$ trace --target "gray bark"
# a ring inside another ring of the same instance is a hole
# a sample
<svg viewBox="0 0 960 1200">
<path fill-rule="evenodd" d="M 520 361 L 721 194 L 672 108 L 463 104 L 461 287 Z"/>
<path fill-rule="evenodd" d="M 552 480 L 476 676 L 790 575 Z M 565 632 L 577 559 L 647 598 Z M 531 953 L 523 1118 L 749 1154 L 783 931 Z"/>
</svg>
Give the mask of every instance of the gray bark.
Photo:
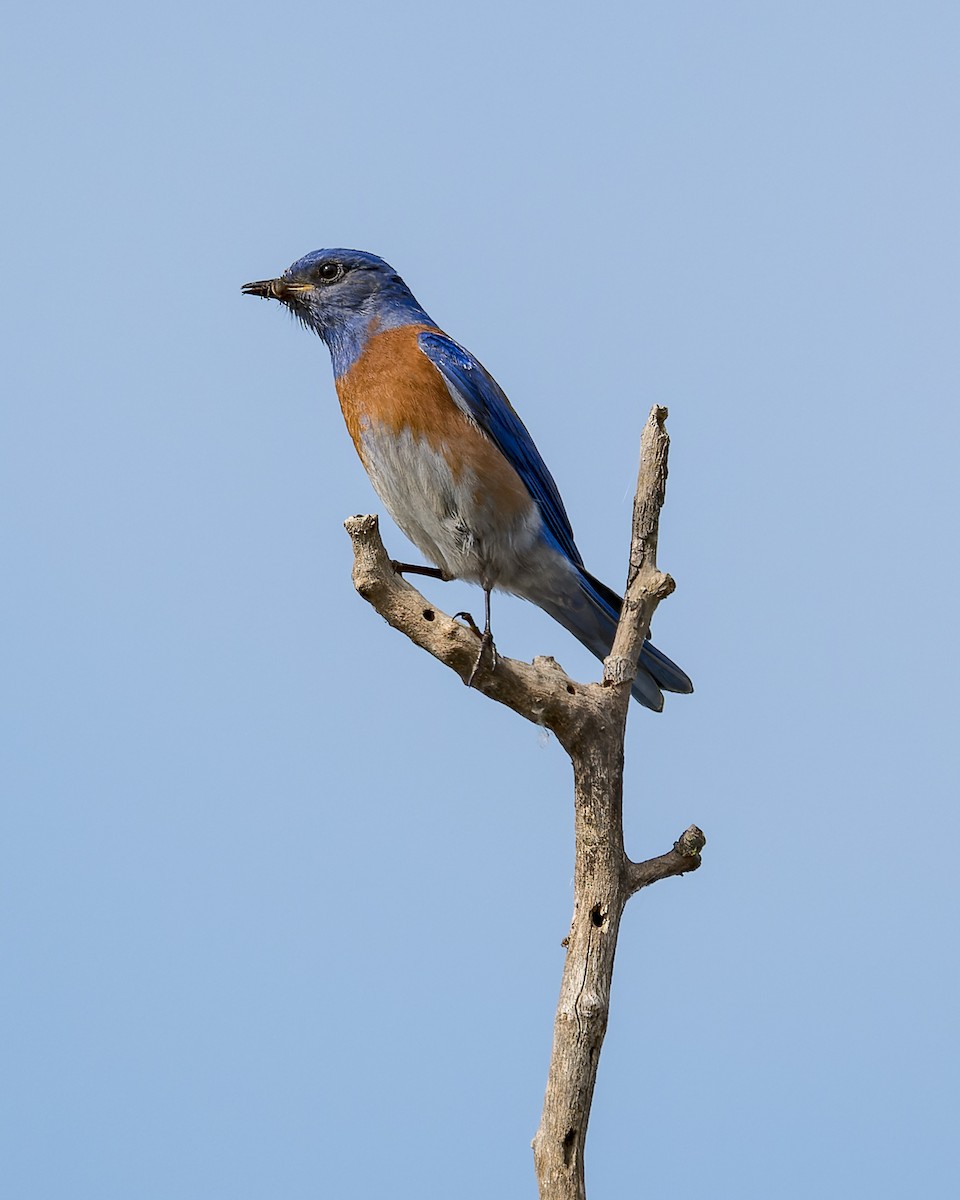
<svg viewBox="0 0 960 1200">
<path fill-rule="evenodd" d="M 531 721 L 552 731 L 570 756 L 574 773 L 575 839 L 574 912 L 566 950 L 544 1105 L 533 1148 L 541 1200 L 585 1200 L 584 1145 L 601 1049 L 607 1025 L 616 944 L 621 914 L 630 895 L 653 882 L 697 869 L 706 838 L 696 826 L 689 827 L 669 852 L 642 862 L 631 862 L 624 850 L 622 820 L 623 748 L 630 693 L 639 653 L 658 602 L 674 590 L 673 579 L 659 571 L 656 560 L 659 513 L 664 501 L 669 441 L 664 426 L 667 410 L 655 405 L 643 432 L 626 595 L 616 638 L 600 684 L 582 684 L 569 679 L 553 658 L 537 658 L 530 664 L 499 657 L 493 670 L 485 660 L 476 671 L 476 633 L 440 611 L 395 571 L 380 539 L 376 516 L 357 516 L 344 522 L 354 547 L 354 582 L 357 590 L 390 624 L 478 689 Z"/>
</svg>

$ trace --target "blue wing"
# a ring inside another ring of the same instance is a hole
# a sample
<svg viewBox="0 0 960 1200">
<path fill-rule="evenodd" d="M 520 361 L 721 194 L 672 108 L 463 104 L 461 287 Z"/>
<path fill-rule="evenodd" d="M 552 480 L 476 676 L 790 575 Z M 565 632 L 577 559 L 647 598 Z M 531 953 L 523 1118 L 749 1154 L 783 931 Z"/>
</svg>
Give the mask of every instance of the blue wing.
<svg viewBox="0 0 960 1200">
<path fill-rule="evenodd" d="M 557 488 L 530 435 L 497 383 L 471 354 L 441 332 L 421 332 L 418 337 L 418 346 L 441 373 L 456 405 L 486 433 L 517 472 L 535 502 L 543 520 L 547 534 L 565 557 L 581 568 L 584 564 L 574 541 L 572 528 Z"/>
</svg>

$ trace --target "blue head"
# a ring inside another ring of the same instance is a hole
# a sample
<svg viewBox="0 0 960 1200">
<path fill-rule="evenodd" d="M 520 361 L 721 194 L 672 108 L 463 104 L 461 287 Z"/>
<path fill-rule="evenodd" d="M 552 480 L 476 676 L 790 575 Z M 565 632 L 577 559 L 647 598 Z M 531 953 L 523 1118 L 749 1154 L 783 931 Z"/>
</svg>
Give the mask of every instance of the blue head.
<svg viewBox="0 0 960 1200">
<path fill-rule="evenodd" d="M 383 330 L 410 324 L 423 324 L 436 327 L 399 275 L 385 261 L 370 253 L 347 249 L 326 249 L 313 251 L 295 262 L 277 279 L 248 283 L 242 289 L 244 293 L 279 300 L 305 325 L 317 332 L 330 349 L 335 375 L 342 375 L 358 358 L 368 337 Z"/>
</svg>

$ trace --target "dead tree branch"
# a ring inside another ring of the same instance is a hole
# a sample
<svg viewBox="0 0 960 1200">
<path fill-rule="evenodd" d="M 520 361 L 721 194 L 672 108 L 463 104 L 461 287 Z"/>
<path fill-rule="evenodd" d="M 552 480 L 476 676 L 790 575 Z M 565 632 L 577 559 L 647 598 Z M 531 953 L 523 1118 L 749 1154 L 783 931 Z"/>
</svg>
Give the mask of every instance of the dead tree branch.
<svg viewBox="0 0 960 1200">
<path fill-rule="evenodd" d="M 570 680 L 553 658 L 538 658 L 529 664 L 499 656 L 494 671 L 483 665 L 477 672 L 472 686 L 531 721 L 553 731 L 570 756 L 574 771 L 575 805 L 574 912 L 566 950 L 543 1113 L 533 1144 L 541 1200 L 584 1200 L 584 1147 L 600 1052 L 606 1030 L 617 936 L 623 908 L 632 894 L 656 881 L 698 869 L 705 837 L 692 825 L 665 855 L 633 863 L 624 852 L 622 820 L 623 748 L 630 693 L 639 654 L 657 604 L 674 590 L 673 579 L 659 571 L 656 560 L 659 516 L 664 499 L 669 441 L 664 426 L 667 410 L 655 405 L 643 432 L 626 596 L 611 655 L 605 660 L 602 684 L 583 684 Z M 433 605 L 396 572 L 380 538 L 376 516 L 356 516 L 344 522 L 354 547 L 353 579 L 358 592 L 392 625 L 466 681 L 473 670 L 477 651 L 476 635 Z"/>
</svg>

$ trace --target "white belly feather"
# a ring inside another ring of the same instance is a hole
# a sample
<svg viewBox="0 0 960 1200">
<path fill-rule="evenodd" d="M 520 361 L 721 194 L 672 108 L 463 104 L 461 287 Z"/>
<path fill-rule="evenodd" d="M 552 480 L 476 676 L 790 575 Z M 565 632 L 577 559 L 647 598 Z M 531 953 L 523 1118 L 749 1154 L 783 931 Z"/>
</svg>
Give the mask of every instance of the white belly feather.
<svg viewBox="0 0 960 1200">
<path fill-rule="evenodd" d="M 558 555 L 541 539 L 542 520 L 532 497 L 527 508 L 505 519 L 497 510 L 495 500 L 472 471 L 461 470 L 456 479 L 445 458 L 424 439 L 415 438 L 409 429 L 380 436 L 370 425 L 361 432 L 362 458 L 372 483 L 396 524 L 427 558 L 451 576 L 527 596 L 542 585 L 544 572 L 556 571 Z"/>
</svg>

